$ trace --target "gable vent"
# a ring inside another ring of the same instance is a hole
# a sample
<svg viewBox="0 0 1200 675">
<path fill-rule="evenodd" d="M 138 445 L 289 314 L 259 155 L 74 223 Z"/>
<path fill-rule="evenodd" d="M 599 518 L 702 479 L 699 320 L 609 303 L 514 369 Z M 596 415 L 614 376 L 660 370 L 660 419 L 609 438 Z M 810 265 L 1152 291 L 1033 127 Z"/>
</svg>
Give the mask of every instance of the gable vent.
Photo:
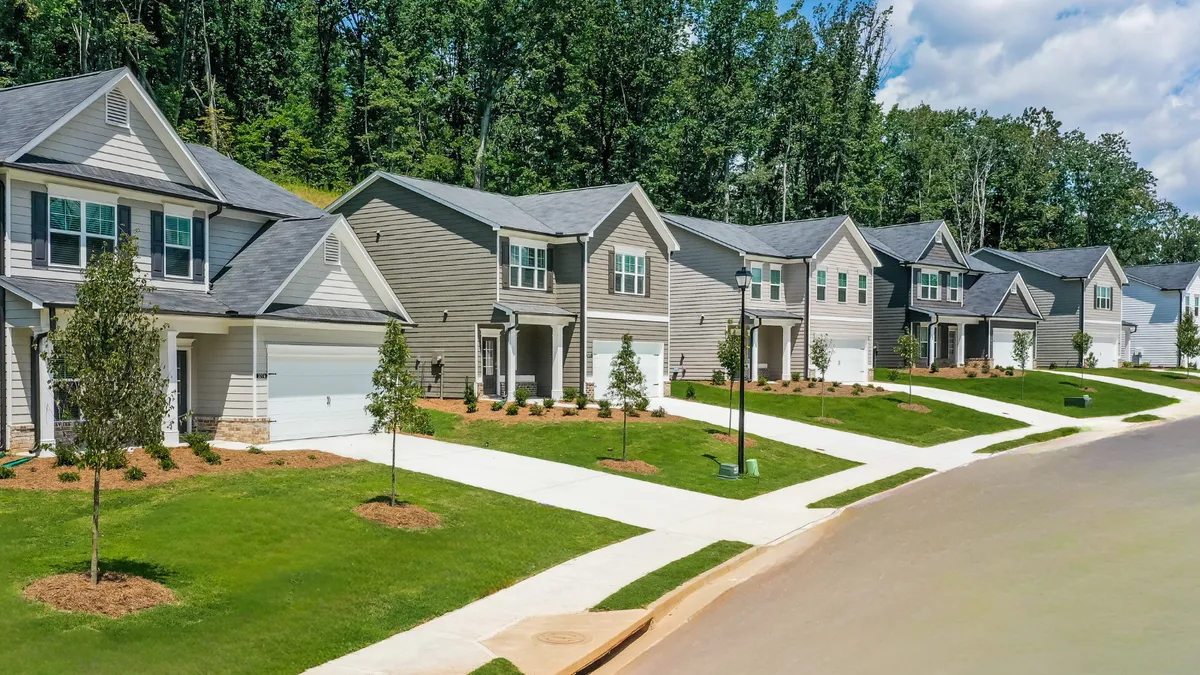
<svg viewBox="0 0 1200 675">
<path fill-rule="evenodd" d="M 939 244 L 942 243 L 942 233 L 939 229 L 935 234 L 934 241 Z"/>
<path fill-rule="evenodd" d="M 324 253 L 324 263 L 332 265 L 340 265 L 340 241 L 335 237 L 331 235 L 325 239 L 323 251 Z"/>
<path fill-rule="evenodd" d="M 115 89 L 108 92 L 105 97 L 105 117 L 106 123 L 110 125 L 129 128 L 129 103 L 127 98 L 118 90 Z"/>
</svg>

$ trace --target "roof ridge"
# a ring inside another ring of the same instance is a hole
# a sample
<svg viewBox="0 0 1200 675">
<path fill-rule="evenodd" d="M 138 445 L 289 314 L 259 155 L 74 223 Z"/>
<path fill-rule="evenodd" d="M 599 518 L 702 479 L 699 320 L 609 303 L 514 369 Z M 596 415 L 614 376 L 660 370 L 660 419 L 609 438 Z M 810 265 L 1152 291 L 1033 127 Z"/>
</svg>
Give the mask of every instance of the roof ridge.
<svg viewBox="0 0 1200 675">
<path fill-rule="evenodd" d="M 1125 267 L 1126 270 L 1133 269 L 1142 269 L 1156 267 L 1165 267 L 1183 265 L 1200 265 L 1200 261 L 1180 261 L 1182 262 L 1166 263 L 1158 263 L 1137 265 Z"/>
<path fill-rule="evenodd" d="M 888 225 L 868 227 L 868 229 L 881 230 L 920 225 L 938 223 L 945 223 L 944 219 L 930 219 L 932 220 L 927 220 L 905 223 L 900 223 Z"/>
<path fill-rule="evenodd" d="M 611 183 L 600 185 L 588 186 L 533 193 L 522 195 L 502 195 L 511 199 L 518 198 L 532 197 L 582 191 L 599 189 L 610 187 L 620 187 L 637 185 L 636 181 L 622 183 Z M 497 195 L 502 193 L 493 193 Z"/>
<path fill-rule="evenodd" d="M 15 85 L 8 87 L 0 88 L 0 93 L 4 93 L 21 89 L 45 85 L 112 73 L 116 73 L 123 70 L 128 70 L 124 67 L 102 71 L 96 71 L 76 75 L 66 76 L 49 80 L 44 80 Z"/>
<path fill-rule="evenodd" d="M 759 227 L 794 224 L 809 223 L 834 219 L 847 219 L 851 216 L 847 214 L 841 214 L 837 215 L 793 220 L 778 221 L 766 223 L 762 223 L 755 225 L 739 225 L 742 227 Z M 737 223 L 728 223 L 732 225 L 738 225 Z M 715 221 L 719 223 L 724 221 Z"/>
</svg>

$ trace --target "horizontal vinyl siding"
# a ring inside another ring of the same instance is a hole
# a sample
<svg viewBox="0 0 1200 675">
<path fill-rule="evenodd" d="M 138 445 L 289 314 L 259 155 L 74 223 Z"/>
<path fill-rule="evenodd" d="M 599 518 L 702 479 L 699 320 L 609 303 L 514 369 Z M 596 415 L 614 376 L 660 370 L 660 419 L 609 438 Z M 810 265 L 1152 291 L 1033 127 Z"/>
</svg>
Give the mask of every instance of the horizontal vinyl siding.
<svg viewBox="0 0 1200 675">
<path fill-rule="evenodd" d="M 386 307 L 368 281 L 358 264 L 346 250 L 344 245 L 340 243 L 340 264 L 334 265 L 325 262 L 323 244 L 296 273 L 276 299 L 277 303 L 292 305 L 305 305 L 367 309 L 385 311 Z"/>
<path fill-rule="evenodd" d="M 799 317 L 805 317 L 805 323 L 797 326 L 793 333 L 792 352 L 792 370 L 799 373 L 803 376 L 807 352 L 806 328 L 807 320 L 806 299 L 808 295 L 809 278 L 808 273 L 809 268 L 806 262 L 788 264 L 784 266 L 784 282 L 786 294 L 786 310 Z M 791 377 L 788 372 L 786 376 Z"/>
<path fill-rule="evenodd" d="M 832 340 L 864 338 L 869 360 L 873 344 L 874 288 L 873 269 L 870 261 L 844 229 L 837 234 L 815 258 L 813 264 L 815 270 L 824 269 L 828 271 L 826 298 L 823 302 L 816 301 L 816 274 L 812 277 L 810 291 L 814 297 L 809 310 L 808 340 L 811 341 L 822 335 L 828 335 Z M 867 303 L 858 304 L 857 282 L 860 274 L 868 275 Z M 846 303 L 838 302 L 838 272 L 848 273 Z M 793 363 L 793 370 L 800 370 L 805 362 Z M 809 363 L 809 374 L 816 372 Z"/>
<path fill-rule="evenodd" d="M 192 350 L 192 393 L 194 398 L 192 405 L 196 414 L 206 416 L 253 417 L 253 393 L 254 382 L 252 344 L 252 327 L 231 327 L 228 334 L 194 334 Z M 265 372 L 264 364 L 265 358 L 260 354 L 259 371 Z M 265 409 L 259 409 L 259 417 L 265 416 Z"/>
<path fill-rule="evenodd" d="M 19 326 L 24 327 L 37 326 L 41 325 L 41 316 L 43 310 L 33 309 L 29 302 L 10 292 L 5 291 L 5 319 L 9 326 Z"/>
<path fill-rule="evenodd" d="M 874 318 L 874 342 L 879 346 L 876 366 L 897 368 L 902 365 L 901 360 L 894 350 L 906 326 L 909 286 L 909 269 L 887 255 L 879 254 L 883 266 L 875 268 L 873 294 Z"/>
<path fill-rule="evenodd" d="M 209 258 L 210 274 L 214 276 L 225 267 L 228 263 L 262 227 L 266 221 L 251 221 L 222 216 L 217 216 L 209 220 Z"/>
<path fill-rule="evenodd" d="M 1119 346 L 1122 335 L 1122 314 L 1123 292 L 1121 284 L 1112 265 L 1106 260 L 1101 265 L 1094 276 L 1088 283 L 1084 302 L 1086 303 L 1084 313 L 1086 331 L 1097 341 L 1110 342 L 1116 340 Z M 1099 286 L 1111 286 L 1113 290 L 1113 309 L 1095 309 L 1094 304 L 1094 289 Z"/>
<path fill-rule="evenodd" d="M 584 261 L 584 246 L 578 244 L 556 244 L 554 253 L 555 305 L 572 313 L 578 317 L 580 311 Z M 580 368 L 581 332 L 578 323 L 572 323 L 564 328 L 563 336 L 564 346 L 563 383 L 564 388 L 583 388 L 583 379 Z"/>
<path fill-rule="evenodd" d="M 1081 282 L 1063 280 L 1059 278 L 981 250 L 978 255 L 987 262 L 1001 269 L 1020 272 L 1045 321 L 1039 324 L 1037 330 L 1037 358 L 1039 367 L 1078 365 L 1079 357 L 1070 344 L 1072 337 L 1080 328 L 1081 301 L 1083 292 Z"/>
<path fill-rule="evenodd" d="M 1179 365 L 1179 358 L 1176 346 L 1176 333 L 1180 312 L 1181 297 L 1178 291 L 1165 291 L 1142 284 L 1134 280 L 1123 290 L 1122 319 L 1137 324 L 1137 330 L 1130 336 L 1130 356 L 1141 355 L 1141 362 L 1158 366 L 1175 367 Z"/>
<path fill-rule="evenodd" d="M 713 371 L 720 368 L 717 353 L 718 343 L 723 340 L 729 320 L 737 321 L 740 299 L 733 275 L 741 266 L 741 256 L 736 252 L 673 226 L 672 233 L 680 245 L 680 250 L 672 255 L 671 268 L 672 291 L 671 304 L 671 368 L 678 368 L 680 379 L 702 380 L 709 379 Z"/>
<path fill-rule="evenodd" d="M 668 253 L 666 244 L 654 229 L 649 218 L 631 195 L 623 202 L 598 226 L 594 235 L 589 242 L 588 281 L 588 312 L 601 311 L 637 313 L 664 316 L 668 315 Z M 616 246 L 645 250 L 650 273 L 649 296 L 637 296 L 610 292 L 610 254 Z"/>
<path fill-rule="evenodd" d="M 33 388 L 31 342 L 34 330 L 25 328 L 15 328 L 11 330 L 12 341 L 9 347 L 9 370 L 12 396 L 10 425 L 32 424 L 29 394 Z"/>
<path fill-rule="evenodd" d="M 952 266 L 962 266 L 963 262 L 955 257 L 944 235 L 941 243 L 932 242 L 924 257 L 918 262 L 928 263 L 932 265 Z"/>
</svg>

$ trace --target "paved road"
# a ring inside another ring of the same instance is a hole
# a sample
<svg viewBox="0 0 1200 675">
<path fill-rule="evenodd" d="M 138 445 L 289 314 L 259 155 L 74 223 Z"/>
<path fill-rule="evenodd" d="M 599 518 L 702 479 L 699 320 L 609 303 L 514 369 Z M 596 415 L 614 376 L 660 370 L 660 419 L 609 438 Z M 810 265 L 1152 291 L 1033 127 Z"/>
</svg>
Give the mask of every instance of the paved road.
<svg viewBox="0 0 1200 675">
<path fill-rule="evenodd" d="M 621 675 L 796 675 L 946 675 L 1194 673 L 1200 670 L 1200 473 L 1200 419 L 1161 424 L 1066 451 L 1000 457 L 919 482 L 886 499 L 847 513 L 827 536 L 804 555 L 736 589 L 626 668 Z"/>
</svg>

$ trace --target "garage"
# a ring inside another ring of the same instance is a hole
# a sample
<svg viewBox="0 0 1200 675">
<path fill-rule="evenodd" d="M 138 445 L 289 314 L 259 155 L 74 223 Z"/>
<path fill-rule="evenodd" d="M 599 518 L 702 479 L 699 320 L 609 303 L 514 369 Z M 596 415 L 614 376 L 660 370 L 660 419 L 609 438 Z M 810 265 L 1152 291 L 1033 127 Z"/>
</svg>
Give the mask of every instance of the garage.
<svg viewBox="0 0 1200 675">
<path fill-rule="evenodd" d="M 645 378 L 647 397 L 652 398 L 661 397 L 663 393 L 663 366 L 664 344 L 660 342 L 635 342 L 631 344 L 638 357 L 639 366 Z M 621 341 L 613 341 L 595 340 L 593 344 L 592 367 L 595 397 L 599 399 L 606 398 L 609 385 L 612 362 L 621 347 Z"/>
<path fill-rule="evenodd" d="M 825 379 L 830 382 L 868 382 L 868 344 L 865 338 L 860 339 L 833 339 L 832 344 L 832 351 L 830 363 Z"/>
<path fill-rule="evenodd" d="M 369 432 L 372 421 L 364 409 L 371 386 L 372 374 L 378 362 L 377 348 L 328 345 L 267 344 L 268 396 L 268 413 L 270 420 L 270 439 L 274 441 L 365 433 Z"/>
<path fill-rule="evenodd" d="M 1017 329 L 1005 328 L 993 328 L 993 348 L 992 357 L 993 365 L 998 368 L 1003 368 L 1012 367 L 1016 368 L 1020 367 L 1013 355 L 1012 351 Z"/>
<path fill-rule="evenodd" d="M 1097 360 L 1097 367 L 1102 368 L 1112 368 L 1119 367 L 1119 357 L 1120 353 L 1119 344 L 1119 336 L 1095 336 L 1091 349 L 1091 353 L 1094 354 Z"/>
</svg>

